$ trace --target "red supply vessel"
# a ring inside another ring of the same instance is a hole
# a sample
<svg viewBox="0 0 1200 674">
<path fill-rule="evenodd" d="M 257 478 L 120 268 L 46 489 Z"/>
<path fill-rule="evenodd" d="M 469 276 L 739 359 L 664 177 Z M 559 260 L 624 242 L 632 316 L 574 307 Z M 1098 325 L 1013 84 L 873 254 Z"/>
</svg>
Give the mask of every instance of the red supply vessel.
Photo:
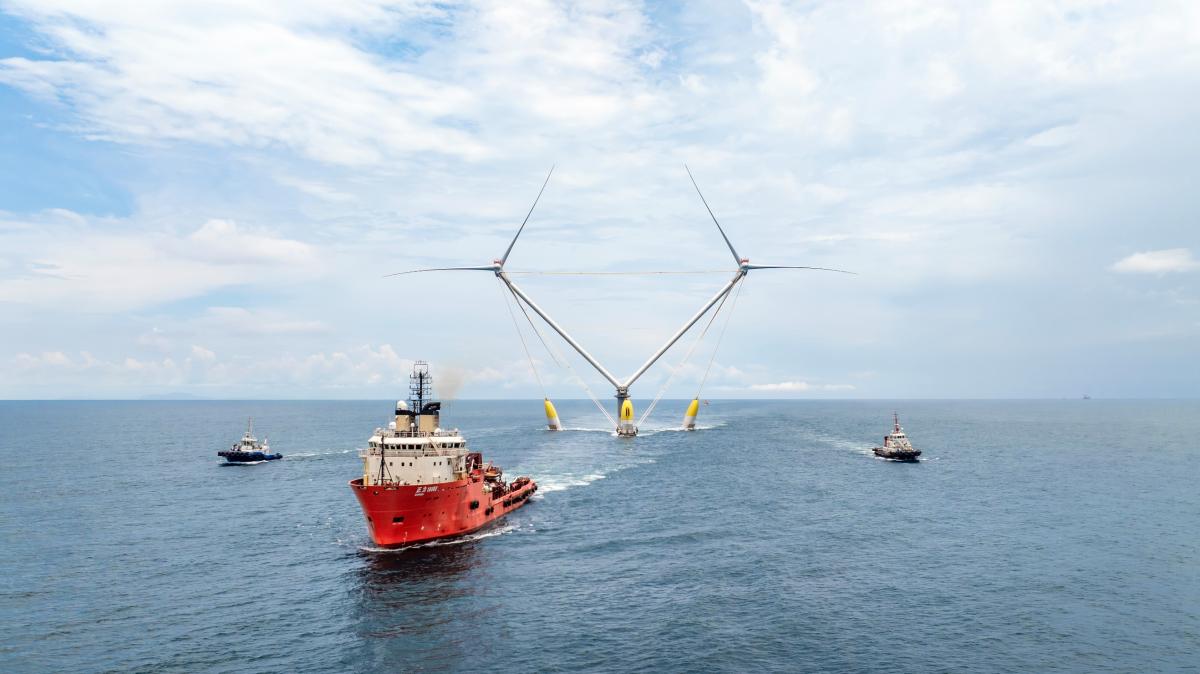
<svg viewBox="0 0 1200 674">
<path fill-rule="evenodd" d="M 366 449 L 359 451 L 363 461 L 363 475 L 349 483 L 363 510 L 372 539 L 380 547 L 401 547 L 425 541 L 469 534 L 521 507 L 538 488 L 529 477 L 519 477 L 505 484 L 501 468 L 485 462 L 480 452 L 472 452 L 457 429 L 446 430 L 440 427 L 440 402 L 431 400 L 432 382 L 427 363 L 418 360 L 410 377 L 410 402 L 397 401 L 394 421 L 374 432 Z"/>
</svg>

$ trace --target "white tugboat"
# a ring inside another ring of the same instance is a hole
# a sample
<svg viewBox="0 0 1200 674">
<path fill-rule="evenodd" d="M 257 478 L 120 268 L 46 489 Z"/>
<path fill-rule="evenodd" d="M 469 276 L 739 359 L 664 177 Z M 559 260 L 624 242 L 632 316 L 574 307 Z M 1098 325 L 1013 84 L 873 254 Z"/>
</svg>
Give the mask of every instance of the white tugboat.
<svg viewBox="0 0 1200 674">
<path fill-rule="evenodd" d="M 894 426 L 892 432 L 884 437 L 883 445 L 873 448 L 874 454 L 882 458 L 904 462 L 916 462 L 921 454 L 920 450 L 915 449 L 911 444 L 898 421 L 898 414 L 894 413 Z"/>
<path fill-rule="evenodd" d="M 225 465 L 248 464 L 259 463 L 265 461 L 281 459 L 283 454 L 271 452 L 266 438 L 260 443 L 253 433 L 252 417 L 248 422 L 247 430 L 238 444 L 233 445 L 230 450 L 218 452 L 218 456 L 223 457 L 226 461 Z"/>
</svg>

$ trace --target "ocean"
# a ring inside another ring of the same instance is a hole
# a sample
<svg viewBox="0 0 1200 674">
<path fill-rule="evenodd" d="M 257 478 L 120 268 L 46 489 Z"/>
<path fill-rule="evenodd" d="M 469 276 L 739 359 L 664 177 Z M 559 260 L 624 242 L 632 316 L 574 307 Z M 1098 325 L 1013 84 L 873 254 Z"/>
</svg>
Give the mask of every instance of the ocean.
<svg viewBox="0 0 1200 674">
<path fill-rule="evenodd" d="M 1200 401 L 715 401 L 700 410 L 701 432 L 678 432 L 686 401 L 664 401 L 634 441 L 615 438 L 589 401 L 556 401 L 567 432 L 542 431 L 541 401 L 452 401 L 442 416 L 510 477 L 528 473 L 542 485 L 533 501 L 492 528 L 450 543 L 393 551 L 374 550 L 347 482 L 362 472 L 356 453 L 374 428 L 387 423 L 393 401 L 0 402 L 0 672 L 223 672 L 568 671 L 1105 672 L 1200 671 Z M 250 415 L 284 460 L 246 467 L 221 467 L 215 453 L 238 440 Z M 868 451 L 889 430 L 893 409 L 924 456 L 916 465 L 879 460 Z"/>
</svg>

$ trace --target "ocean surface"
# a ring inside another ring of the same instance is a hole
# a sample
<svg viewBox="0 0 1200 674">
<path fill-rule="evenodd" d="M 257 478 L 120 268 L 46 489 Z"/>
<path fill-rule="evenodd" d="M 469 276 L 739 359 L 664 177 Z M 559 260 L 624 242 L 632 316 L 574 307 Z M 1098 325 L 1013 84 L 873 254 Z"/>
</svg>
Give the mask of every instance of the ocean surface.
<svg viewBox="0 0 1200 674">
<path fill-rule="evenodd" d="M 716 401 L 701 409 L 699 433 L 675 431 L 687 403 L 665 401 L 635 441 L 616 439 L 588 401 L 559 401 L 565 433 L 541 431 L 541 402 L 449 402 L 443 416 L 511 477 L 528 473 L 543 486 L 531 503 L 492 528 L 459 541 L 398 551 L 375 551 L 347 482 L 362 471 L 356 450 L 390 416 L 391 402 L 0 402 L 0 672 L 143 672 L 646 671 L 1127 672 L 1200 670 L 1200 401 Z M 248 415 L 284 460 L 246 467 L 221 467 L 215 453 L 239 439 Z M 877 460 L 868 451 L 888 430 L 894 408 L 924 458 L 918 465 Z"/>
</svg>

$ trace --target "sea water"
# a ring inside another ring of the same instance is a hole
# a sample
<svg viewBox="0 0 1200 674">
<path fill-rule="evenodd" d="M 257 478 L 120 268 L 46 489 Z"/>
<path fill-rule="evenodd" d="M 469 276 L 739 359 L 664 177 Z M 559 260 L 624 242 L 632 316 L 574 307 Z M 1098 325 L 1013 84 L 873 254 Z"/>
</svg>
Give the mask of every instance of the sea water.
<svg viewBox="0 0 1200 674">
<path fill-rule="evenodd" d="M 347 482 L 361 473 L 356 450 L 388 418 L 392 402 L 0 402 L 0 671 L 177 671 L 181 672 L 516 671 L 1162 671 L 1200 668 L 1200 402 L 1072 400 L 1068 401 L 716 401 L 700 408 L 699 433 L 676 431 L 687 402 L 663 402 L 635 440 L 618 439 L 587 400 L 557 403 L 566 431 L 552 434 L 541 428 L 541 402 L 449 402 L 443 416 L 511 477 L 530 474 L 542 487 L 529 504 L 490 528 L 462 539 L 389 552 L 374 548 Z M 215 453 L 239 439 L 247 416 L 285 459 L 252 466 L 222 467 Z M 915 465 L 879 460 L 869 452 L 890 428 L 893 409 L 923 456 Z"/>
</svg>

